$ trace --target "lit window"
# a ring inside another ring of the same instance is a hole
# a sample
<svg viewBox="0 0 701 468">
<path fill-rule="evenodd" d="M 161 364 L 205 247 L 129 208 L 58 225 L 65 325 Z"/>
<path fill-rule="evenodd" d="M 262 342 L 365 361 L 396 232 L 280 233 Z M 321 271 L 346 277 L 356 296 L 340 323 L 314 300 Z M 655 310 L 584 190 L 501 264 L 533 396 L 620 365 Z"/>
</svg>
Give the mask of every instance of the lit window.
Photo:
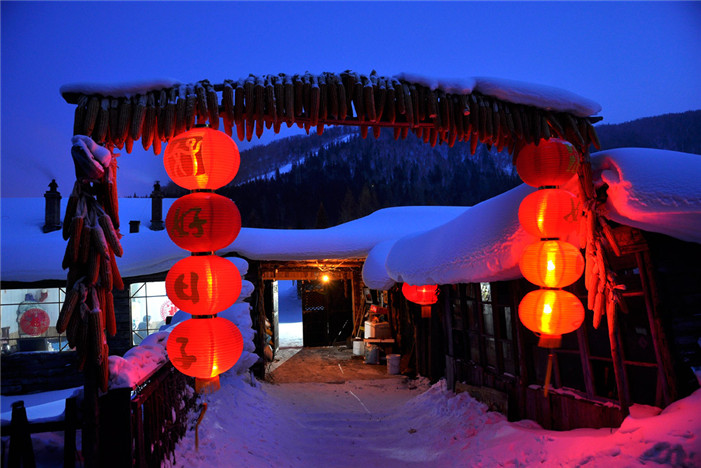
<svg viewBox="0 0 701 468">
<path fill-rule="evenodd" d="M 21 351 L 35 351 L 56 352 L 69 350 L 65 334 L 56 333 L 56 324 L 66 291 L 62 288 L 32 288 L 30 289 L 2 289 L 1 294 L 1 312 L 2 339 L 1 343 L 3 354 Z"/>
<path fill-rule="evenodd" d="M 166 293 L 165 282 L 162 281 L 158 282 L 150 282 L 134 283 L 130 284 L 130 304 L 132 323 L 132 343 L 137 346 L 145 337 L 159 330 L 160 327 L 164 325 L 167 316 L 172 315 L 178 310 L 167 297 Z"/>
</svg>

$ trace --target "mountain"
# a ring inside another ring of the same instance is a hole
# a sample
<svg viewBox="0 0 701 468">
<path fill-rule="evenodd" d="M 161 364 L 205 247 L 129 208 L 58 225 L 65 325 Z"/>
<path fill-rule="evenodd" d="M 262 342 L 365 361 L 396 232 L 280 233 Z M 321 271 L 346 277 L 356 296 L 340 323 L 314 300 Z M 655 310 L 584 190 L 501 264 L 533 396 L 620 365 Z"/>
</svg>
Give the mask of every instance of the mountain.
<svg viewBox="0 0 701 468">
<path fill-rule="evenodd" d="M 505 152 L 499 153 L 480 144 L 474 156 L 469 153 L 469 144 L 457 142 L 452 149 L 444 145 L 432 147 L 411 134 L 404 140 L 394 140 L 390 129 L 383 129 L 378 139 L 361 137 L 359 129 L 352 127 L 331 127 L 321 135 L 314 134 L 283 138 L 266 145 L 256 146 L 241 153 L 241 165 L 235 181 L 217 192 L 233 199 L 241 210 L 244 226 L 267 228 L 303 228 L 326 227 L 358 218 L 383 207 L 409 205 L 445 205 L 464 206 L 473 205 L 507 190 L 521 183 L 512 164 L 512 156 Z M 603 149 L 622 147 L 649 147 L 701 154 L 701 110 L 646 118 L 615 125 L 600 125 L 596 127 Z M 167 196 L 181 196 L 187 192 L 170 183 L 165 189 Z"/>
<path fill-rule="evenodd" d="M 697 154 L 701 154 L 701 110 L 696 110 L 680 113 L 666 114 L 658 116 L 643 118 L 619 124 L 607 125 L 599 125 L 595 127 L 603 149 L 627 147 L 641 147 L 661 149 Z"/>
</svg>

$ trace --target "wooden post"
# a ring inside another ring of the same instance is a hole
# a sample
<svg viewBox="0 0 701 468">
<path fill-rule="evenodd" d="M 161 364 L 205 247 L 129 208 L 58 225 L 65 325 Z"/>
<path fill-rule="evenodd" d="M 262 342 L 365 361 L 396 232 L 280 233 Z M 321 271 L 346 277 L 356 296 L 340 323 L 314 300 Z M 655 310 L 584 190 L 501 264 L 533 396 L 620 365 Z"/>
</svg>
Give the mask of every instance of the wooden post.
<svg viewBox="0 0 701 468">
<path fill-rule="evenodd" d="M 624 374 L 625 370 L 623 361 L 619 347 L 618 330 L 618 324 L 615 315 L 616 307 L 614 307 L 606 313 L 607 319 L 609 339 L 615 378 L 616 382 L 619 400 L 622 409 L 627 415 L 630 404 L 629 399 L 629 391 Z"/>
<path fill-rule="evenodd" d="M 12 413 L 10 427 L 11 432 L 10 437 L 8 466 L 11 468 L 18 468 L 22 466 L 26 468 L 33 468 L 36 466 L 29 426 L 23 400 L 12 403 Z"/>
<path fill-rule="evenodd" d="M 65 414 L 64 421 L 65 425 L 64 432 L 64 468 L 72 468 L 75 466 L 76 452 L 76 443 L 77 415 L 77 404 L 76 397 L 71 397 L 66 399 L 65 406 Z"/>
<path fill-rule="evenodd" d="M 88 359 L 84 368 L 84 376 L 85 380 L 84 387 L 83 424 L 82 437 L 82 452 L 85 462 L 85 468 L 99 468 L 99 415 L 98 392 L 98 370 L 97 366 L 92 360 Z"/>
<path fill-rule="evenodd" d="M 590 351 L 585 326 L 581 326 L 576 330 L 579 347 L 581 363 L 582 365 L 586 393 L 588 397 L 594 396 L 594 385 L 592 368 L 590 358 Z"/>
<path fill-rule="evenodd" d="M 662 391 L 664 405 L 667 406 L 676 399 L 676 388 L 671 359 L 659 315 L 657 314 L 654 290 L 654 279 L 649 252 L 636 252 L 636 258 L 641 280 L 644 298 L 658 369 L 658 384 Z"/>
<path fill-rule="evenodd" d="M 99 399 L 100 411 L 100 440 L 101 444 L 100 453 L 101 466 L 130 466 L 133 458 L 133 441 L 131 414 L 131 387 L 112 389 Z"/>
</svg>

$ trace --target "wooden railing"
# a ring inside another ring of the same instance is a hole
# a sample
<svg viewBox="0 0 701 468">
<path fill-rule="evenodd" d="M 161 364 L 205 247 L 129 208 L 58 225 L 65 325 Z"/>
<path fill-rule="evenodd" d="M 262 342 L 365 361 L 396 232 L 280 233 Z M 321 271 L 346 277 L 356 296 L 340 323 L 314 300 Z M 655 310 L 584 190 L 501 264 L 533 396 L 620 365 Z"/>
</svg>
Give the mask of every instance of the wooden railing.
<svg viewBox="0 0 701 468">
<path fill-rule="evenodd" d="M 176 371 L 170 362 L 166 362 L 144 382 L 136 388 L 115 389 L 100 398 L 100 466 L 147 467 L 160 466 L 162 462 L 173 455 L 177 443 L 187 431 L 187 415 L 197 402 L 194 390 L 194 379 Z"/>
</svg>

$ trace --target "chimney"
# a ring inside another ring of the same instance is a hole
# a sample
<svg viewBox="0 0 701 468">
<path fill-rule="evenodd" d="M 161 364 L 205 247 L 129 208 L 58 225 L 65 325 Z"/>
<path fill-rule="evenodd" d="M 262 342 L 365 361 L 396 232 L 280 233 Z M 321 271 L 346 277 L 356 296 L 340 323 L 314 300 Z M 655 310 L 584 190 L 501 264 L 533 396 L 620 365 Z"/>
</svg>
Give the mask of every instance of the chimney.
<svg viewBox="0 0 701 468">
<path fill-rule="evenodd" d="M 60 205 L 61 195 L 57 190 L 57 184 L 54 178 L 49 185 L 50 190 L 44 193 L 45 201 L 45 223 L 43 227 L 43 232 L 46 233 L 61 229 L 62 226 L 60 212 Z"/>
<path fill-rule="evenodd" d="M 150 196 L 152 201 L 152 217 L 150 227 L 151 230 L 158 231 L 164 229 L 164 225 L 162 211 L 162 200 L 164 196 L 160 186 L 159 181 L 156 181 L 154 185 L 154 189 Z"/>
</svg>

